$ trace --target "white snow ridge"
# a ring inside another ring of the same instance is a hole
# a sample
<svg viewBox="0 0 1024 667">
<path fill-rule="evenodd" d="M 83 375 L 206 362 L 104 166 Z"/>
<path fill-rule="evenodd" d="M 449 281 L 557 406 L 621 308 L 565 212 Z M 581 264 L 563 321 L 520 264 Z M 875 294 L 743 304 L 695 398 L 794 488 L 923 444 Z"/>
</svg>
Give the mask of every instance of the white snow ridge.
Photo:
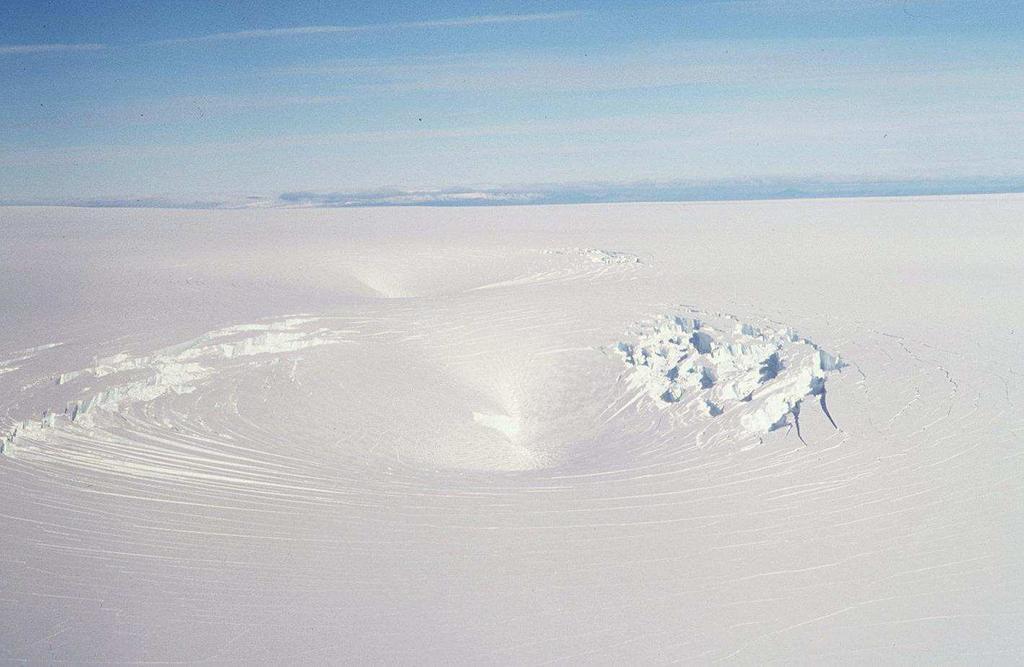
<svg viewBox="0 0 1024 667">
<path fill-rule="evenodd" d="M 544 254 L 573 256 L 584 258 L 592 262 L 602 264 L 633 264 L 642 262 L 639 257 L 630 253 L 617 251 L 605 250 L 594 248 L 566 248 L 560 249 L 543 250 Z"/>
</svg>

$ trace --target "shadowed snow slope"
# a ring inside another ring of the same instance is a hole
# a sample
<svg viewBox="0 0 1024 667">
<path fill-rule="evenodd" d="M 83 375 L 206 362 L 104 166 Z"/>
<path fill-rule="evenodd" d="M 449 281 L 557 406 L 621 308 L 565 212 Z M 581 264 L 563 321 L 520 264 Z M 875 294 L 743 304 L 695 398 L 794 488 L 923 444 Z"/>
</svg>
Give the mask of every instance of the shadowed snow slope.
<svg viewBox="0 0 1024 667">
<path fill-rule="evenodd" d="M 1024 593 L 1021 441 L 1024 197 L 986 197 L 508 208 L 227 211 L 222 212 L 0 208 L 0 562 L 0 661 L 281 663 L 710 662 L 1016 662 L 1024 660 Z"/>
</svg>

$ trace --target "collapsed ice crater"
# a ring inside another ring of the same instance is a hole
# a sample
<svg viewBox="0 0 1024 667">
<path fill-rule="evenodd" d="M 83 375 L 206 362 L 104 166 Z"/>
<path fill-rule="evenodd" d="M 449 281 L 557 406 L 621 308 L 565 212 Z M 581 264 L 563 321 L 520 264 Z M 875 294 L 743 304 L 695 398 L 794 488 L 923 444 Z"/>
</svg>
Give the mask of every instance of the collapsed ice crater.
<svg viewBox="0 0 1024 667">
<path fill-rule="evenodd" d="M 825 385 L 828 375 L 845 367 L 842 359 L 791 329 L 770 323 L 755 325 L 725 314 L 707 315 L 695 311 L 685 315 L 664 316 L 653 322 L 643 323 L 636 327 L 634 340 L 616 344 L 615 349 L 632 372 L 629 383 L 648 394 L 659 407 L 681 409 L 688 419 L 735 421 L 731 426 L 747 434 L 762 434 L 787 426 L 795 426 L 800 436 L 800 406 L 807 397 L 815 397 L 829 421 L 836 427 L 825 401 Z"/>
</svg>

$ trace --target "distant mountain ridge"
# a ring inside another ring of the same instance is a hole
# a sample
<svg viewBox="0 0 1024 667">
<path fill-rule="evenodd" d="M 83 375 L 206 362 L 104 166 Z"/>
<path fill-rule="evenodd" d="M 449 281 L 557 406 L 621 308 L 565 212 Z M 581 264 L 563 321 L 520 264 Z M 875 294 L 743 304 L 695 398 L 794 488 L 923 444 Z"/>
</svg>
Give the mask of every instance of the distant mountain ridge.
<svg viewBox="0 0 1024 667">
<path fill-rule="evenodd" d="M 393 207 L 410 206 L 454 207 L 602 203 L 714 201 L 909 196 L 990 194 L 1024 192 L 1024 177 L 1017 178 L 908 180 L 892 179 L 867 180 L 838 178 L 814 180 L 773 178 L 694 181 L 644 181 L 617 183 L 538 184 L 511 186 L 488 186 L 457 188 L 424 188 L 336 191 L 310 190 L 288 191 L 275 195 L 234 194 L 194 197 L 161 195 L 130 197 L 71 198 L 62 200 L 4 200 L 0 205 L 53 206 L 104 208 L 162 208 L 195 209 Z"/>
</svg>

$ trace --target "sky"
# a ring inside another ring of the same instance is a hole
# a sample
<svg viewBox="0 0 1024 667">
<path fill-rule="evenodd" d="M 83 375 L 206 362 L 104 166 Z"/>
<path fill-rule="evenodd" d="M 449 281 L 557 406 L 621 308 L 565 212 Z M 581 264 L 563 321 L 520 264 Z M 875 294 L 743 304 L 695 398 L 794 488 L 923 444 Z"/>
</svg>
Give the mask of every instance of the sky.
<svg viewBox="0 0 1024 667">
<path fill-rule="evenodd" d="M 765 183 L 796 190 L 883 181 L 986 189 L 1024 180 L 1024 2 L 937 0 L 698 0 L 675 2 L 264 2 L 2 1 L 0 11 L 0 200 L 63 202 L 81 200 L 219 201 L 229 196 L 345 201 L 351 192 L 375 202 L 442 191 L 450 200 L 478 202 L 539 191 L 623 191 L 638 184 Z"/>
</svg>

